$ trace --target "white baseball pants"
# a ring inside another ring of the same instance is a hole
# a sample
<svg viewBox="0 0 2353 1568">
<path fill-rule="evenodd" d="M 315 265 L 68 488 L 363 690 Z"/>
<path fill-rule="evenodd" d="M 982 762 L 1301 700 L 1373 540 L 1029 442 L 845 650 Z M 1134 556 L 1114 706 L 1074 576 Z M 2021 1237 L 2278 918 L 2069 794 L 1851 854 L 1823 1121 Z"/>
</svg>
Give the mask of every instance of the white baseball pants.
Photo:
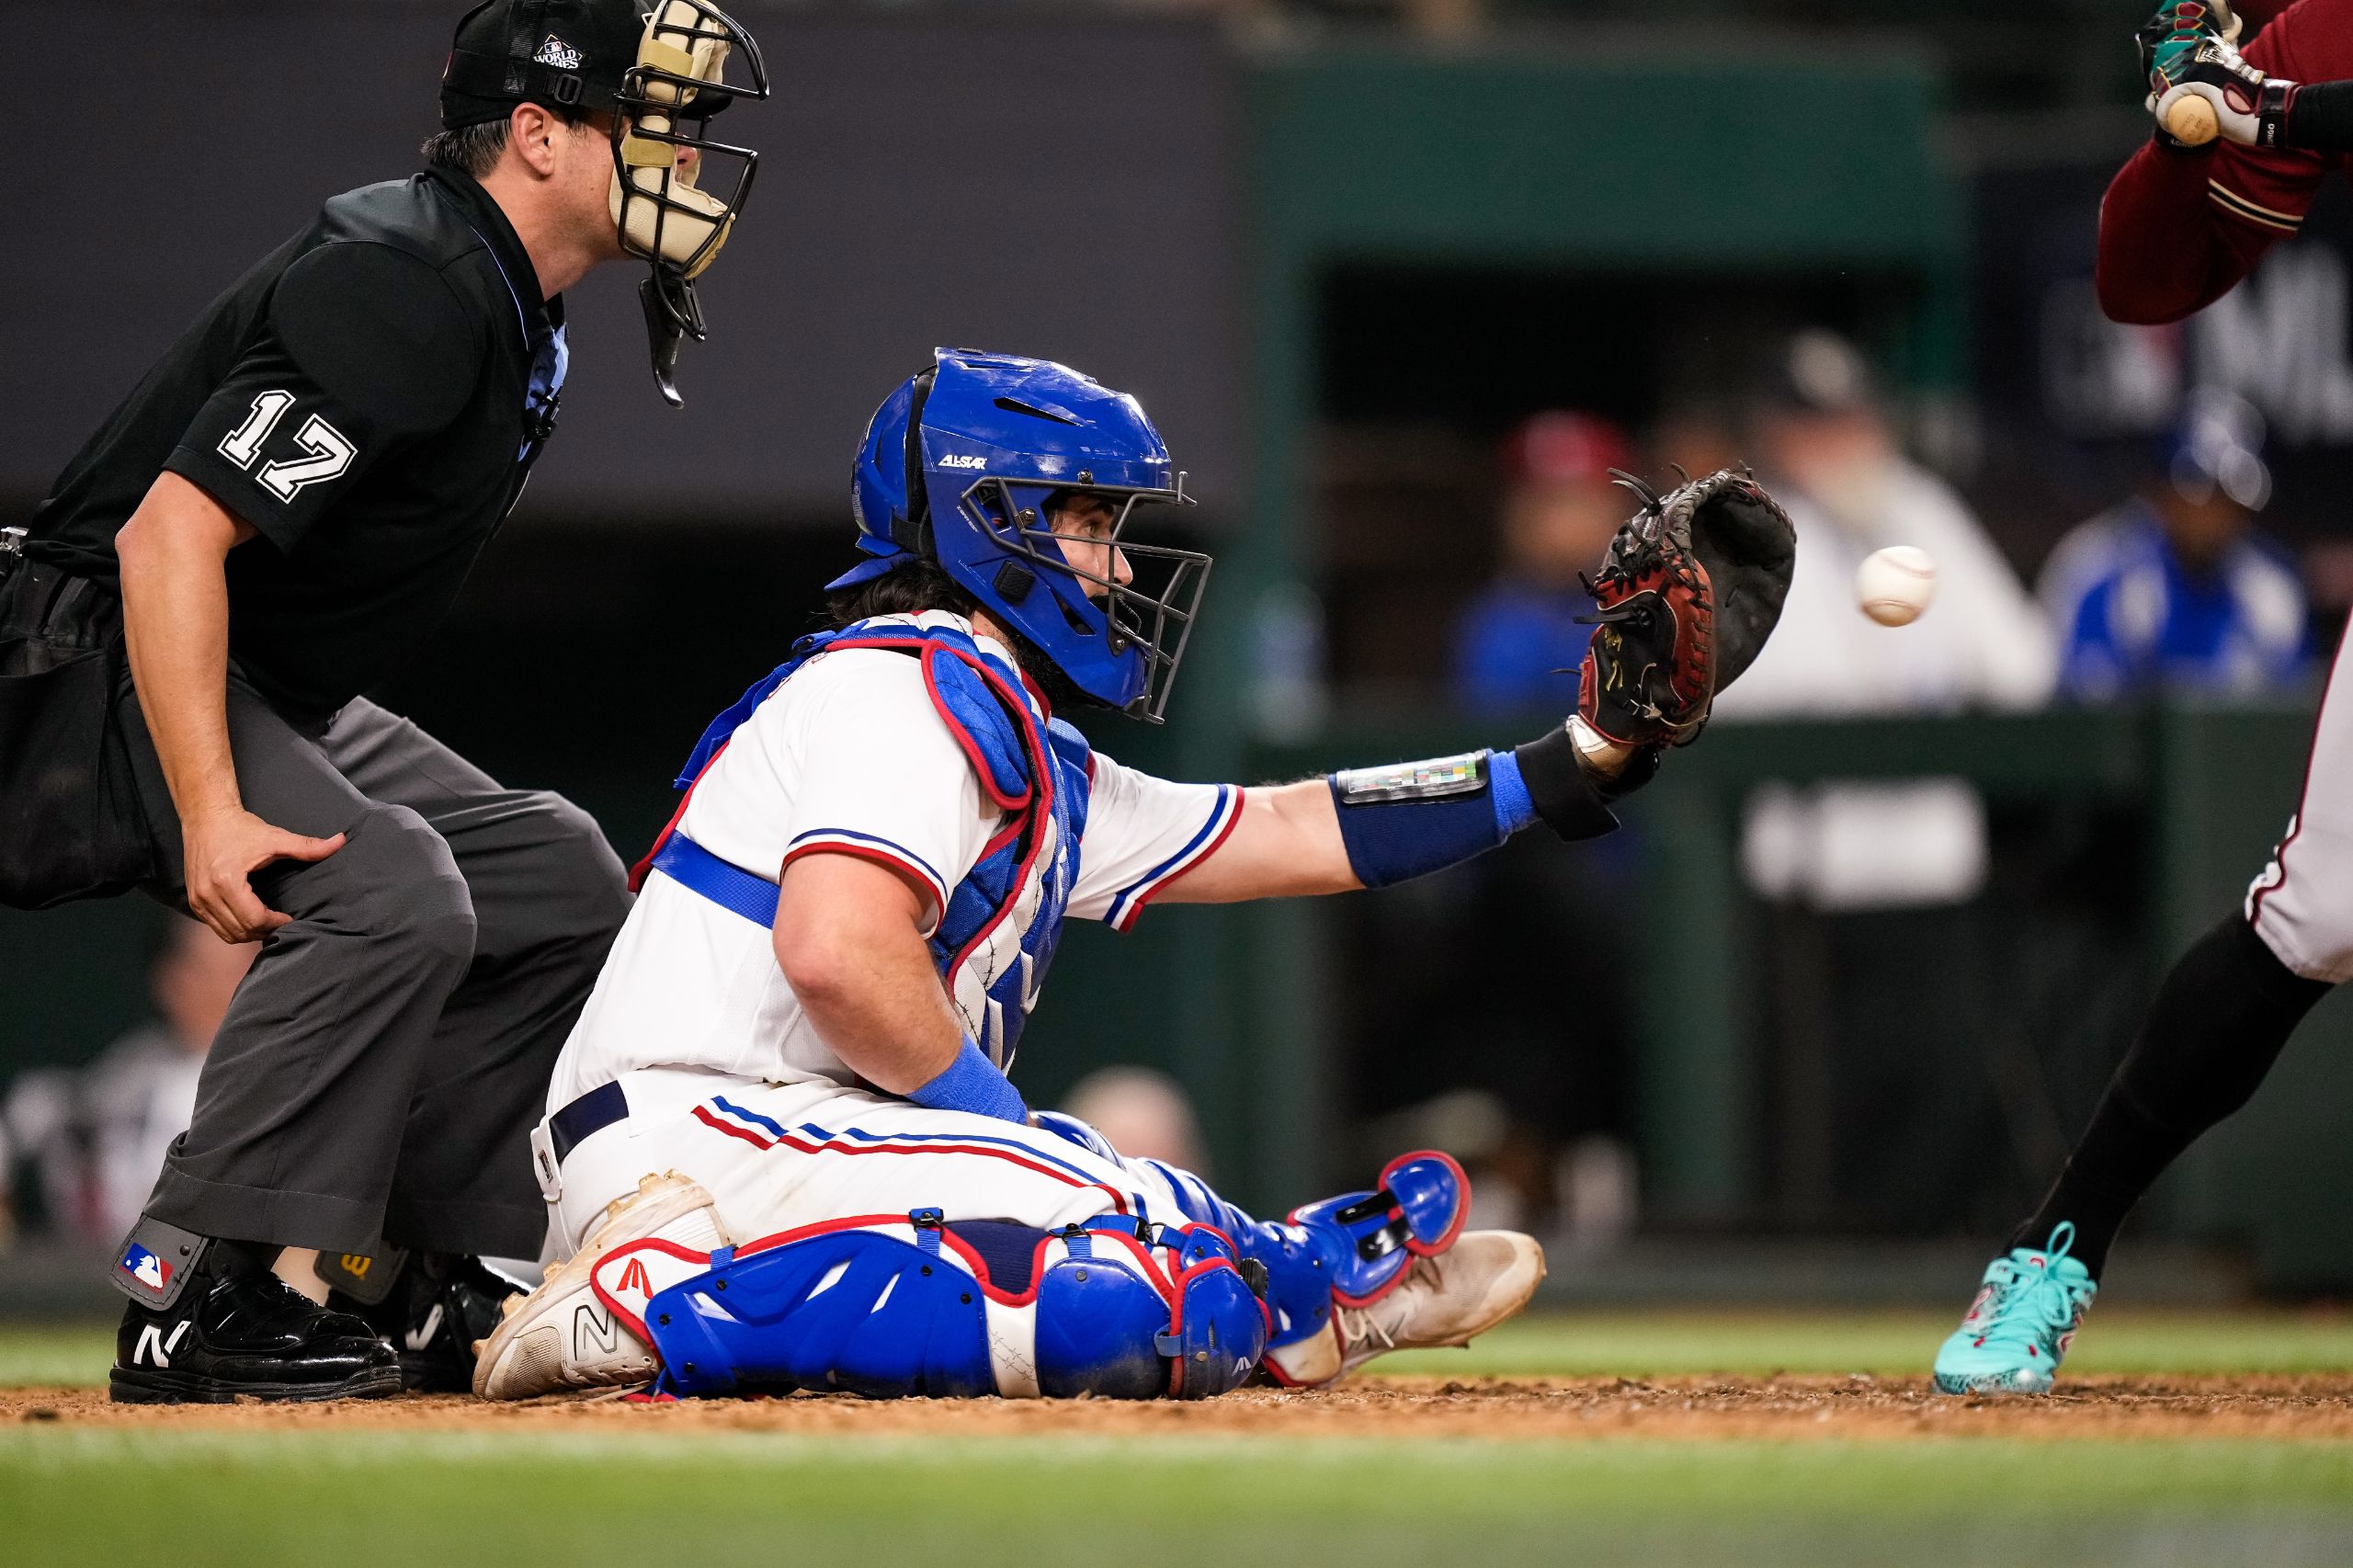
<svg viewBox="0 0 2353 1568">
<path fill-rule="evenodd" d="M 2303 978 L 2336 984 L 2353 977 L 2353 679 L 2346 676 L 2349 636 L 2337 649 L 2316 721 L 2301 801 L 2271 860 L 2249 889 L 2245 910 L 2251 925 L 2285 967 Z"/>
<path fill-rule="evenodd" d="M 1122 1165 L 1051 1132 L 967 1113 L 932 1110 L 826 1082 L 782 1085 L 697 1070 L 656 1069 L 621 1075 L 631 1115 L 583 1140 L 560 1165 L 551 1199 L 550 1257 L 570 1257 L 612 1200 L 634 1193 L 642 1176 L 676 1170 L 710 1191 L 722 1223 L 737 1244 L 819 1221 L 870 1215 L 903 1218 L 914 1209 L 938 1208 L 946 1221 L 995 1218 L 1048 1230 L 1112 1213 L 1176 1223 L 1185 1219 L 1170 1177 L 1149 1161 Z"/>
</svg>

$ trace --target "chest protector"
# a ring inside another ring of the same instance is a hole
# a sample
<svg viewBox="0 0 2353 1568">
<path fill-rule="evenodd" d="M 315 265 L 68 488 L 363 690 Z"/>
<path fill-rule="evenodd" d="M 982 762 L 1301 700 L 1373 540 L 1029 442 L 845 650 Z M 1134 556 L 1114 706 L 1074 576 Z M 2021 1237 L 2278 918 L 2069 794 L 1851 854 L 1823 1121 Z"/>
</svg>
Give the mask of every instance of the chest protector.
<svg viewBox="0 0 2353 1568">
<path fill-rule="evenodd" d="M 1011 665 L 986 653 L 963 629 L 892 620 L 869 620 L 801 640 L 788 661 L 756 684 L 708 728 L 676 784 L 691 801 L 692 790 L 739 727 L 805 663 L 824 653 L 854 649 L 886 649 L 920 660 L 926 692 L 1003 821 L 973 867 L 952 889 L 928 945 L 941 981 L 968 1033 L 1000 1068 L 1010 1068 L 1019 1037 L 1054 953 L 1075 877 L 1089 800 L 1090 747 L 1075 728 L 1048 716 Z M 745 917 L 772 926 L 777 898 L 774 880 L 719 859 L 677 830 L 688 801 L 682 801 L 669 825 L 631 875 L 633 888 L 654 869 Z"/>
</svg>

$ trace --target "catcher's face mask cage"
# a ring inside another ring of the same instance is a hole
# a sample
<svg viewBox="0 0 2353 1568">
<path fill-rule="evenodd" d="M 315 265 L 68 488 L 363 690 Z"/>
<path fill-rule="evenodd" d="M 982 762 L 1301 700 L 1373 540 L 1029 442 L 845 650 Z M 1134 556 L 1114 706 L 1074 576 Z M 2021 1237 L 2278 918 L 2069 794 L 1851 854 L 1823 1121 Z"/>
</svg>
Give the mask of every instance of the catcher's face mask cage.
<svg viewBox="0 0 2353 1568">
<path fill-rule="evenodd" d="M 1135 718 L 1160 723 L 1195 623 L 1212 562 L 1208 553 L 1135 541 L 1130 527 L 1142 508 L 1191 506 L 1181 472 L 1168 488 L 1097 483 L 1083 471 L 1073 484 L 1053 484 L 997 476 L 978 480 L 961 494 L 960 510 L 1006 559 L 989 577 L 989 585 L 1023 633 L 1040 645 L 1081 689 Z M 1057 532 L 1057 517 L 1091 501 L 1100 502 L 1112 517 L 1107 529 Z"/>
<path fill-rule="evenodd" d="M 656 379 L 667 402 L 682 404 L 674 381 L 681 338 L 705 339 L 707 329 L 694 284 L 724 246 L 751 191 L 759 164 L 756 150 L 709 139 L 708 121 L 740 99 L 765 100 L 771 89 L 757 44 L 747 31 L 708 0 L 654 0 L 634 64 L 624 75 L 611 139 L 615 171 L 610 205 L 624 250 L 651 262 L 651 275 L 641 290 L 653 350 Z M 733 174 L 723 197 L 706 186 L 717 161 Z M 743 83 L 727 81 L 730 62 L 741 61 Z"/>
</svg>

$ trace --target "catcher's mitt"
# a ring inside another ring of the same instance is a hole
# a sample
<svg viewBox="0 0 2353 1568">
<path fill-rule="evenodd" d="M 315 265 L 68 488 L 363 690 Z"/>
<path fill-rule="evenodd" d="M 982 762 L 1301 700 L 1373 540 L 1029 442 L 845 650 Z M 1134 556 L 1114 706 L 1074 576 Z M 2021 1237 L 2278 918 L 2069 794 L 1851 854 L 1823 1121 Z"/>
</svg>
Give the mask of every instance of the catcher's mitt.
<svg viewBox="0 0 2353 1568">
<path fill-rule="evenodd" d="M 1616 744 L 1638 748 L 1689 744 L 1704 723 L 1715 694 L 1732 684 L 1754 661 L 1779 619 L 1794 568 L 1795 532 L 1782 510 L 1747 472 L 1722 471 L 1661 494 L 1630 474 L 1612 475 L 1643 504 L 1614 538 L 1598 574 L 1586 582 L 1597 603 L 1597 630 L 1580 673 L 1579 717 L 1595 733 Z"/>
</svg>

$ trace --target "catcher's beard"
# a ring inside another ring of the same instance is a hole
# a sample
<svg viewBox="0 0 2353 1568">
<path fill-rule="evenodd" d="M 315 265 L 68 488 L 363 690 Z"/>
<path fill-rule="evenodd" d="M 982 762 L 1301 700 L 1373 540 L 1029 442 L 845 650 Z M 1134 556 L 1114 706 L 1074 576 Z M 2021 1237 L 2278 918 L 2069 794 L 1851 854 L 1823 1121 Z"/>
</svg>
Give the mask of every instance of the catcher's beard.
<svg viewBox="0 0 2353 1568">
<path fill-rule="evenodd" d="M 1043 694 L 1050 708 L 1063 714 L 1084 709 L 1109 710 L 1112 706 L 1081 689 L 1045 652 L 1014 628 L 992 618 L 992 624 L 1012 650 L 1023 673 Z"/>
</svg>

